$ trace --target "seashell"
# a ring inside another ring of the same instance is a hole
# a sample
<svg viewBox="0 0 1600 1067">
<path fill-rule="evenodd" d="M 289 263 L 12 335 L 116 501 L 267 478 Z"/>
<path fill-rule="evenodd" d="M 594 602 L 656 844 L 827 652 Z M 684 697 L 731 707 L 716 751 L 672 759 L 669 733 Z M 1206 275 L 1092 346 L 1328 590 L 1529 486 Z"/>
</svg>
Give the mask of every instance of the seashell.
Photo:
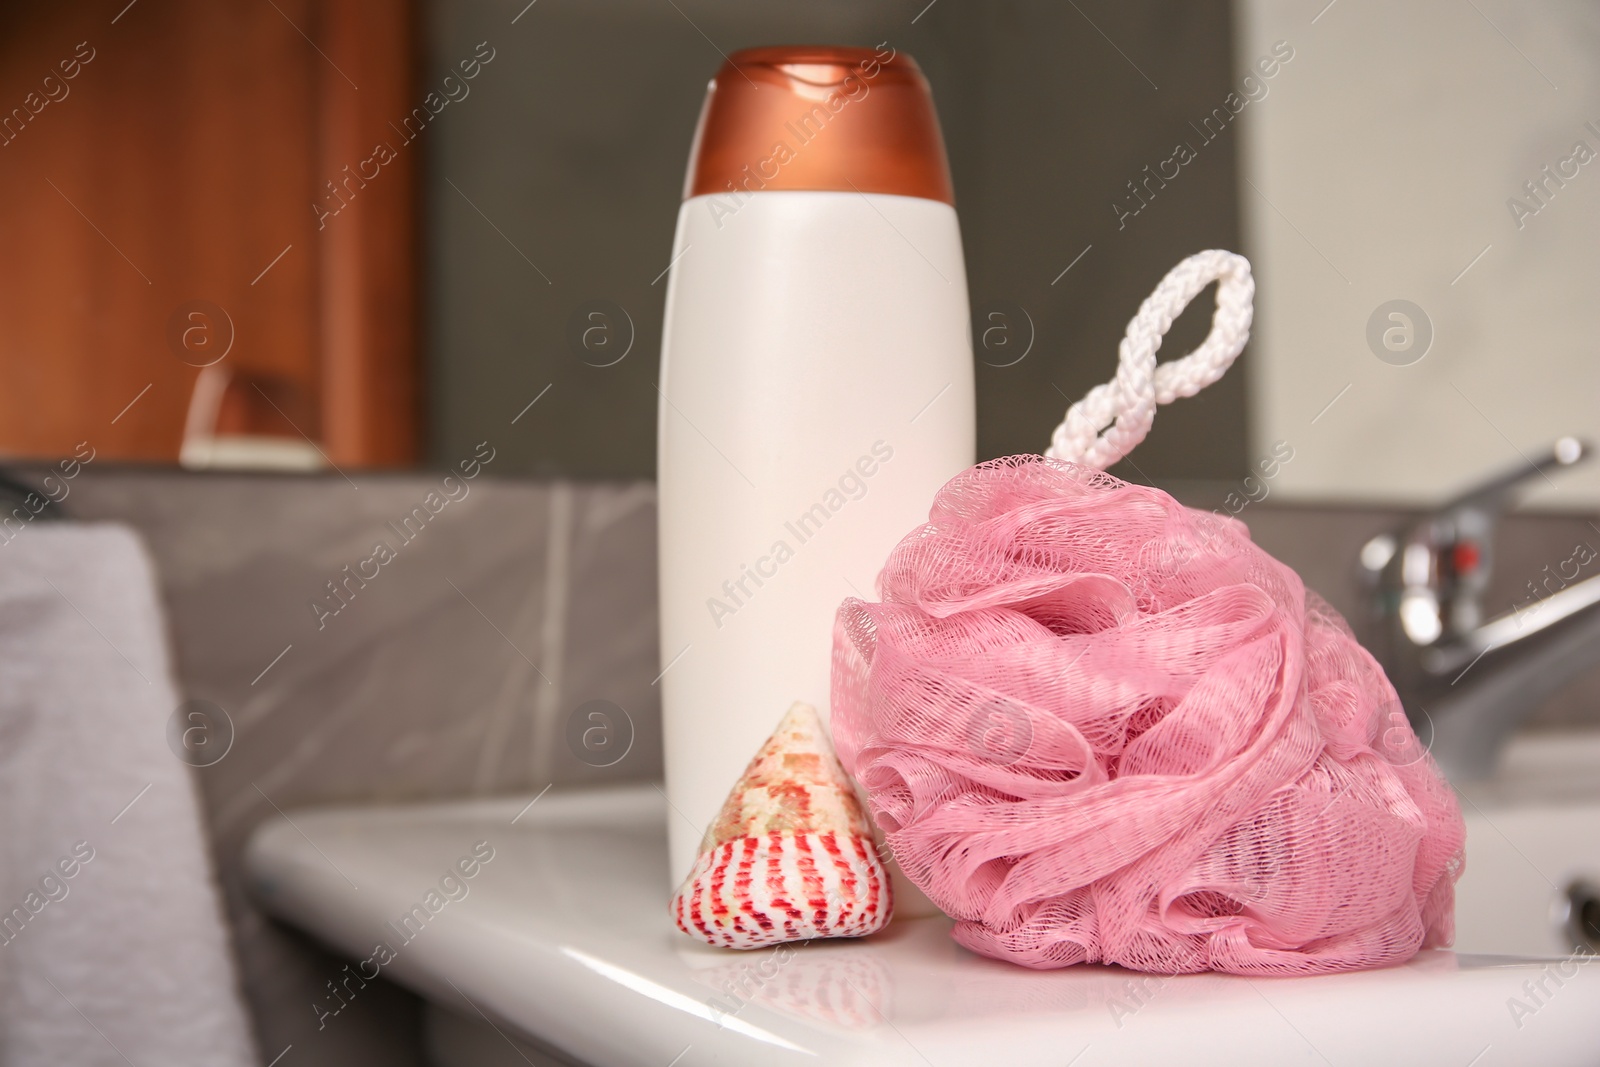
<svg viewBox="0 0 1600 1067">
<path fill-rule="evenodd" d="M 796 702 L 748 766 L 706 834 L 696 864 L 671 901 L 671 912 L 682 931 L 711 945 L 748 949 L 813 938 L 864 936 L 882 928 L 890 919 L 892 903 L 889 879 L 875 849 L 868 820 L 814 708 Z"/>
</svg>

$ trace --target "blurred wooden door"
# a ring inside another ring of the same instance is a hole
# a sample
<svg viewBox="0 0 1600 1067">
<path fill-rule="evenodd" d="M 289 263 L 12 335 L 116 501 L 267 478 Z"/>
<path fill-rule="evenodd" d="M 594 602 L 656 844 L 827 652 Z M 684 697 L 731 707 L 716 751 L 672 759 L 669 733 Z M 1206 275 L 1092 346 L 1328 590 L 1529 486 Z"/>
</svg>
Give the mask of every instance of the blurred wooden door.
<svg viewBox="0 0 1600 1067">
<path fill-rule="evenodd" d="M 419 152 L 389 128 L 414 106 L 412 4 L 394 0 L 96 0 L 68 5 L 0 2 L 0 456 L 54 459 L 87 440 L 99 457 L 148 462 L 175 461 L 200 365 L 214 361 L 265 400 L 266 432 L 309 443 L 335 466 L 408 464 L 417 453 L 416 178 Z M 373 177 L 368 161 L 379 143 L 391 145 L 395 156 Z"/>
</svg>

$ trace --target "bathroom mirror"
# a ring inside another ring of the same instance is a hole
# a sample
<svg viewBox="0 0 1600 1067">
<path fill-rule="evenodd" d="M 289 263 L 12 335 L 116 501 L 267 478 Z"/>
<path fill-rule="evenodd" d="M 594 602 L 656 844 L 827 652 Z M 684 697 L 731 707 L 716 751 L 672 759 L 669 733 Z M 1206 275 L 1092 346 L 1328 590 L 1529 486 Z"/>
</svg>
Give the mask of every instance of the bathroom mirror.
<svg viewBox="0 0 1600 1067">
<path fill-rule="evenodd" d="M 914 55 L 932 84 L 950 156 L 969 263 L 984 455 L 1041 449 L 1070 401 L 1111 373 L 1123 324 L 1157 279 L 1189 250 L 1239 245 L 1234 146 L 1215 148 L 1141 225 L 1120 232 L 1108 205 L 1188 112 L 1227 93 L 1232 77 L 1230 10 L 1218 0 L 1123 12 L 1109 5 L 818 4 L 427 0 L 412 5 L 374 0 L 189 0 L 159 5 L 120 2 L 60 10 L 0 4 L 0 108 L 17 107 L 0 153 L 7 259 L 0 267 L 0 454 L 56 461 L 87 439 L 101 460 L 324 472 L 413 465 L 452 468 L 488 439 L 498 451 L 495 475 L 652 478 L 661 309 L 685 162 L 707 80 L 737 47 L 814 39 L 889 47 Z M 1233 477 L 1247 466 L 1243 373 L 1166 416 L 1128 474 L 1143 479 Z M 1190 345 L 1204 335 L 1199 311 L 1172 340 Z"/>
</svg>

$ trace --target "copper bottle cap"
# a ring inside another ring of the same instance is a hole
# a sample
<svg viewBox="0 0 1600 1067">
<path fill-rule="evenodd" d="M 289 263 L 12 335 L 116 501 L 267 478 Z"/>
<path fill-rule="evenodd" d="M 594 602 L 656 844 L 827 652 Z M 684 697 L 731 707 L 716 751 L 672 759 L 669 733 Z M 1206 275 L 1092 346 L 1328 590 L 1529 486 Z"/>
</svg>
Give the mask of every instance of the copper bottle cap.
<svg viewBox="0 0 1600 1067">
<path fill-rule="evenodd" d="M 857 191 L 895 194 L 955 203 L 944 147 L 928 83 L 913 59 L 886 46 L 879 49 L 835 46 L 769 46 L 734 52 L 710 84 L 695 136 L 684 196 L 767 190 Z"/>
</svg>

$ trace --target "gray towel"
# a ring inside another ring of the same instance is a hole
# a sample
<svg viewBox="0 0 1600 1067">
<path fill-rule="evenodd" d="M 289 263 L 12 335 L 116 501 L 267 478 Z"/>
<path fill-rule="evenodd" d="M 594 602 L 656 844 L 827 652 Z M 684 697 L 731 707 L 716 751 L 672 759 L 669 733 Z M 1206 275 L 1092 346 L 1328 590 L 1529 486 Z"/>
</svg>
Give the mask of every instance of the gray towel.
<svg viewBox="0 0 1600 1067">
<path fill-rule="evenodd" d="M 0 1062 L 10 1067 L 127 1067 L 242 1067 L 256 1063 L 204 839 L 191 769 L 168 748 L 167 723 L 179 703 L 171 677 L 164 622 L 148 557 L 136 534 L 122 526 L 35 522 L 19 530 L 0 530 Z"/>
</svg>

